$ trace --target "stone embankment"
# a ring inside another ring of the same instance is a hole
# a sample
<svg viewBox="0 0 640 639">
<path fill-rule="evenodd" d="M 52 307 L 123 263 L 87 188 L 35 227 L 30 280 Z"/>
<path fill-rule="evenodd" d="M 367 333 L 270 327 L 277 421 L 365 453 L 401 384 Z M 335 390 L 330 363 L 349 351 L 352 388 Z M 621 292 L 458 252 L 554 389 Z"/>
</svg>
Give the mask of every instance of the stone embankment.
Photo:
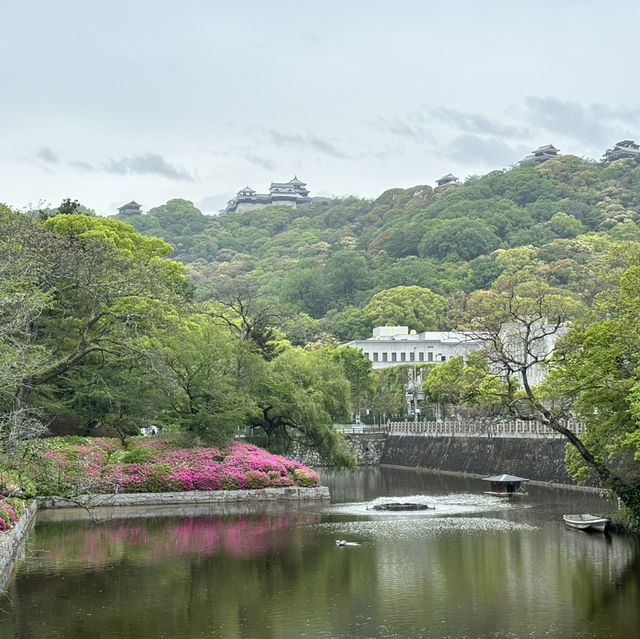
<svg viewBox="0 0 640 639">
<path fill-rule="evenodd" d="M 2 589 L 10 577 L 16 560 L 21 556 L 24 551 L 26 539 L 35 524 L 38 508 L 37 504 L 34 500 L 22 515 L 16 525 L 8 531 L 4 532 L 0 532 L 0 590 Z"/>
<path fill-rule="evenodd" d="M 293 487 L 244 490 L 196 491 L 156 493 L 128 493 L 96 495 L 81 495 L 71 500 L 58 497 L 43 497 L 38 500 L 40 509 L 65 508 L 77 506 L 87 508 L 162 505 L 182 505 L 244 503 L 255 503 L 281 501 L 291 501 L 326 500 L 330 498 L 329 489 L 324 486 L 313 488 Z"/>
<path fill-rule="evenodd" d="M 419 435 L 397 435 L 389 436 L 380 459 L 381 464 L 431 469 L 435 470 L 483 475 L 507 473 L 539 481 L 572 485 L 573 481 L 566 472 L 564 462 L 565 440 L 553 438 L 481 437 L 427 437 Z"/>
</svg>

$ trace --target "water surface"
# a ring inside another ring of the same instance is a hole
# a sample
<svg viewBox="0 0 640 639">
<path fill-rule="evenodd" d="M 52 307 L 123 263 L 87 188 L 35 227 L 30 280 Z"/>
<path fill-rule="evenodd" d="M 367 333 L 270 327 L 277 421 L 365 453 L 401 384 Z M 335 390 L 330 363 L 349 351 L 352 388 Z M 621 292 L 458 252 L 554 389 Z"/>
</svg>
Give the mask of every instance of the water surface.
<svg viewBox="0 0 640 639">
<path fill-rule="evenodd" d="M 530 486 L 528 496 L 507 499 L 484 495 L 481 481 L 437 474 L 385 468 L 348 473 L 325 473 L 323 479 L 331 488 L 332 504 L 299 508 L 288 505 L 164 510 L 165 516 L 141 517 L 140 509 L 121 519 L 39 522 L 0 606 L 0 638 L 58 638 L 186 639 L 202 637 L 274 639 L 315 638 L 486 638 L 554 637 L 625 638 L 640 635 L 640 550 L 636 539 L 566 530 L 560 518 L 563 512 L 606 512 L 611 506 L 598 496 L 578 491 Z M 434 510 L 405 512 L 373 511 L 374 504 L 394 500 L 431 504 Z M 345 540 L 358 545 L 336 546 L 336 540 Z M 48 515 L 60 520 L 60 512 Z"/>
</svg>

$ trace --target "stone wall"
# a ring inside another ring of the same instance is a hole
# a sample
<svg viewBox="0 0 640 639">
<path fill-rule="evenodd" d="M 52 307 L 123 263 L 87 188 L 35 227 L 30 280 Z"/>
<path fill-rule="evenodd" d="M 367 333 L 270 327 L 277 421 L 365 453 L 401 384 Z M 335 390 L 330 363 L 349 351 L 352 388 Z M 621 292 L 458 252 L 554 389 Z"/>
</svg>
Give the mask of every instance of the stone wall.
<svg viewBox="0 0 640 639">
<path fill-rule="evenodd" d="M 379 464 L 384 450 L 387 437 L 386 433 L 371 433 L 357 434 L 347 433 L 345 437 L 350 450 L 355 453 L 358 466 L 370 466 Z M 312 468 L 319 468 L 325 465 L 315 451 L 294 451 L 292 455 L 287 454 L 287 456 L 300 462 Z"/>
<path fill-rule="evenodd" d="M 548 439 L 484 437 L 433 437 L 402 435 L 389 435 L 380 462 L 384 464 L 411 467 L 420 467 L 436 470 L 488 475 L 507 473 L 539 481 L 567 484 L 573 484 L 564 467 L 565 440 L 557 439 Z"/>
<path fill-rule="evenodd" d="M 78 506 L 88 508 L 161 505 L 176 504 L 180 505 L 242 503 L 257 503 L 275 501 L 292 501 L 325 500 L 330 499 L 329 490 L 325 485 L 315 488 L 292 487 L 237 490 L 199 491 L 152 493 L 129 493 L 97 495 L 80 495 L 72 501 L 58 497 L 43 497 L 38 499 L 39 509 L 64 508 Z"/>
<path fill-rule="evenodd" d="M 22 515 L 18 522 L 9 531 L 0 533 L 0 590 L 3 588 L 11 576 L 15 562 L 20 556 L 24 552 L 25 542 L 35 523 L 38 507 L 34 500 Z"/>
</svg>

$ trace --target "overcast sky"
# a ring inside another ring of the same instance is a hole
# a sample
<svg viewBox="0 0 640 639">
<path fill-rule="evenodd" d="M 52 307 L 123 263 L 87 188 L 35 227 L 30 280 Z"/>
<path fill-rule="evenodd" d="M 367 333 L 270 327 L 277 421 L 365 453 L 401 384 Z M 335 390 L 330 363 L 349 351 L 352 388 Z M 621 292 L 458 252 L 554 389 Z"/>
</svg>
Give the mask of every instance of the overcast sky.
<svg viewBox="0 0 640 639">
<path fill-rule="evenodd" d="M 245 184 L 264 193 L 272 181 L 287 181 L 295 175 L 307 182 L 312 195 L 376 197 L 387 188 L 429 184 L 450 171 L 461 178 L 511 166 L 537 146 L 552 143 L 563 152 L 596 159 L 618 139 L 640 139 L 639 33 L 640 5 L 636 0 L 488 1 L 338 0 L 299 1 L 136 0 L 99 2 L 67 0 L 0 0 L 0 200 L 21 209 L 73 198 L 107 216 L 133 198 L 146 210 L 177 196 L 191 200 L 205 212 L 215 212 Z"/>
</svg>

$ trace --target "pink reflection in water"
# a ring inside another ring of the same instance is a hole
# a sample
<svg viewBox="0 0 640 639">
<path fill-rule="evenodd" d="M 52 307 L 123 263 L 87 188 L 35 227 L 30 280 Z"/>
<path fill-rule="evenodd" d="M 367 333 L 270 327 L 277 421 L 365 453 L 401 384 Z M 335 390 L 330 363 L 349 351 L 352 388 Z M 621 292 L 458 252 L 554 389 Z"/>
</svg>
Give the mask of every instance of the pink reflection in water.
<svg viewBox="0 0 640 639">
<path fill-rule="evenodd" d="M 216 515 L 182 519 L 178 523 L 174 520 L 146 520 L 142 522 L 123 521 L 94 524 L 88 527 L 71 526 L 48 535 L 45 527 L 39 535 L 37 528 L 34 543 L 37 548 L 34 552 L 38 559 L 37 563 L 40 567 L 53 566 L 57 569 L 91 567 L 99 567 L 129 557 L 148 564 L 157 563 L 173 556 L 226 554 L 241 559 L 255 558 L 286 545 L 295 525 L 317 523 L 319 515 L 312 513 L 299 514 L 222 516 Z"/>
</svg>

